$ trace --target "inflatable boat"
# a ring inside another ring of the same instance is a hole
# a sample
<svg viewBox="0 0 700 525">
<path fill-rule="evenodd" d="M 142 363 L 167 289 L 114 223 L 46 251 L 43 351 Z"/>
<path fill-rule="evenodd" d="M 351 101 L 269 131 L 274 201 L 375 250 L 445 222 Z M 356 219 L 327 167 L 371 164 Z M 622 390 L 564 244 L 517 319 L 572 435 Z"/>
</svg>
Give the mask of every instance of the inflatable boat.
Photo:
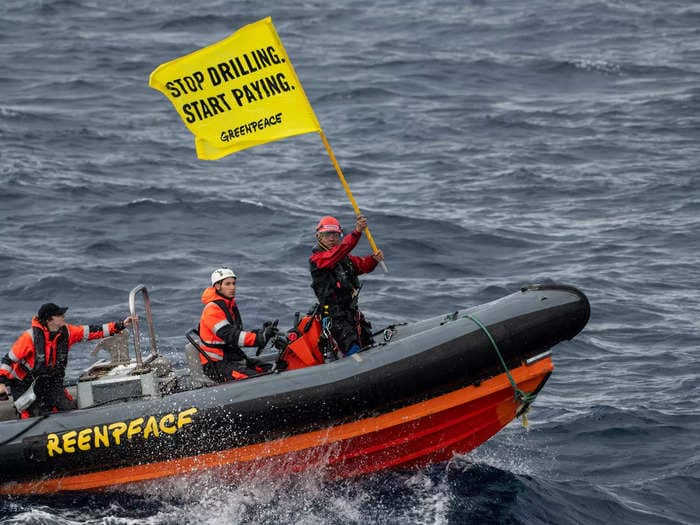
<svg viewBox="0 0 700 525">
<path fill-rule="evenodd" d="M 456 453 L 465 453 L 480 445 L 528 408 L 552 372 L 551 347 L 578 334 L 589 320 L 590 306 L 586 296 L 573 286 L 545 284 L 528 286 L 495 301 L 416 322 L 394 324 L 375 334 L 375 343 L 350 357 L 332 360 L 319 355 L 313 314 L 298 321 L 299 340 L 264 351 L 259 357 L 277 365 L 273 372 L 240 381 L 215 384 L 202 374 L 195 341 L 186 344 L 187 368 L 178 371 L 158 352 L 147 290 L 140 284 L 129 295 L 129 308 L 136 321 L 120 340 L 100 342 L 111 356 L 92 364 L 73 387 L 79 409 L 26 419 L 17 419 L 10 400 L 0 410 L 0 494 L 33 494 L 92 489 L 190 473 L 213 471 L 214 475 L 234 478 L 254 472 L 277 476 L 311 469 L 331 479 L 356 476 L 387 468 L 420 465 L 449 459 Z M 145 313 L 150 333 L 151 353 L 142 358 L 139 314 Z M 145 299 L 136 312 L 136 297 Z"/>
</svg>

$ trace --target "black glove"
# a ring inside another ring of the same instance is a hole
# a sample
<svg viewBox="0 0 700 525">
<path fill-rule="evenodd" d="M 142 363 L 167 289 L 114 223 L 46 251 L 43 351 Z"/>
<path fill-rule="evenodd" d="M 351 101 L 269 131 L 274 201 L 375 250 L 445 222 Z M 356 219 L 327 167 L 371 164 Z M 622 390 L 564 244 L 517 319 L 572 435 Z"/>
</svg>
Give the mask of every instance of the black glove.
<svg viewBox="0 0 700 525">
<path fill-rule="evenodd" d="M 285 335 L 278 335 L 273 338 L 273 346 L 277 349 L 281 351 L 283 350 L 289 345 L 290 341 Z"/>
<path fill-rule="evenodd" d="M 263 349 L 270 339 L 276 335 L 279 331 L 277 327 L 278 319 L 273 322 L 269 321 L 264 322 L 261 330 L 257 330 L 256 340 L 256 344 L 259 349 Z"/>
<path fill-rule="evenodd" d="M 126 326 L 123 321 L 118 321 L 116 322 L 115 323 L 115 329 L 116 333 L 118 333 L 122 332 L 125 328 Z"/>
</svg>

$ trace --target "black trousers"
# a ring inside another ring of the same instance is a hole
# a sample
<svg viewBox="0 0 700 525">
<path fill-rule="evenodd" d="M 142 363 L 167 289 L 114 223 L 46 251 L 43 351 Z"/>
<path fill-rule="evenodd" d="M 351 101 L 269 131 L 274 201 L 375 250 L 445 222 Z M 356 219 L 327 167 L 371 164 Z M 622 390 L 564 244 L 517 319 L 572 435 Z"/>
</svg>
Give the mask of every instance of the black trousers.
<svg viewBox="0 0 700 525">
<path fill-rule="evenodd" d="M 77 403 L 69 395 L 66 391 L 63 382 L 63 376 L 57 375 L 46 375 L 38 377 L 34 385 L 34 391 L 36 396 L 36 400 L 27 410 L 30 416 L 38 416 L 47 414 L 56 411 L 65 411 L 77 409 Z M 31 383 L 25 382 L 13 382 L 11 386 L 13 398 L 18 399 L 31 385 Z"/>
<path fill-rule="evenodd" d="M 373 344 L 371 325 L 359 310 L 348 310 L 331 313 L 330 316 L 330 331 L 337 344 L 340 351 L 344 354 L 356 343 L 361 348 Z"/>
</svg>

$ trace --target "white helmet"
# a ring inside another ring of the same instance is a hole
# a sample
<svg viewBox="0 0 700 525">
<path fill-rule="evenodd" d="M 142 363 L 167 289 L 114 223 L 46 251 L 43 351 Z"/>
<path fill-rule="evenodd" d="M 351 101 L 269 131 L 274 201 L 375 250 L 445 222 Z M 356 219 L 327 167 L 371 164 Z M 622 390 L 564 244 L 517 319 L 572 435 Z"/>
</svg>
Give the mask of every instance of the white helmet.
<svg viewBox="0 0 700 525">
<path fill-rule="evenodd" d="M 220 281 L 230 277 L 236 278 L 236 276 L 231 269 L 226 267 L 222 267 L 215 270 L 211 275 L 211 284 L 213 285 Z"/>
</svg>

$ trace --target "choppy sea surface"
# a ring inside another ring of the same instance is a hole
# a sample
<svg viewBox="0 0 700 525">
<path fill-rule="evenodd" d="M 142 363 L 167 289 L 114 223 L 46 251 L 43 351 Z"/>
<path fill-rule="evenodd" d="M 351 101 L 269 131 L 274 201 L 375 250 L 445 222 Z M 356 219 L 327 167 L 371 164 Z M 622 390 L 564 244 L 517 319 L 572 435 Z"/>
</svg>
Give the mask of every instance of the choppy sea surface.
<svg viewBox="0 0 700 525">
<path fill-rule="evenodd" d="M 192 138 L 167 99 L 147 86 L 149 74 L 160 64 L 224 38 L 242 26 L 270 15 L 390 270 L 366 276 L 360 304 L 376 327 L 398 319 L 417 320 L 497 298 L 545 278 L 574 285 L 586 292 L 593 308 L 590 323 L 578 337 L 555 348 L 555 372 L 532 408 L 529 431 L 516 421 L 474 452 L 420 470 L 392 471 L 350 481 L 326 482 L 309 475 L 289 480 L 255 479 L 233 486 L 216 479 L 173 479 L 98 493 L 0 499 L 1 523 L 324 523 L 692 524 L 700 517 L 699 287 L 700 272 L 700 4 L 692 0 L 469 1 L 457 2 L 340 0 L 335 2 L 2 0 L 0 14 L 0 350 L 4 354 L 44 301 L 69 305 L 68 321 L 81 324 L 126 316 L 128 291 L 141 282 L 149 288 L 161 352 L 181 364 L 184 333 L 200 316 L 199 296 L 213 267 L 232 265 L 238 276 L 238 301 L 247 327 L 274 317 L 288 328 L 294 312 L 311 306 L 307 261 L 318 216 L 332 213 L 351 228 L 353 212 L 318 135 L 307 135 L 257 147 L 214 162 L 196 160 Z M 77 346 L 71 351 L 69 380 L 91 363 L 90 346 Z M 355 253 L 370 252 L 364 239 Z"/>
</svg>

